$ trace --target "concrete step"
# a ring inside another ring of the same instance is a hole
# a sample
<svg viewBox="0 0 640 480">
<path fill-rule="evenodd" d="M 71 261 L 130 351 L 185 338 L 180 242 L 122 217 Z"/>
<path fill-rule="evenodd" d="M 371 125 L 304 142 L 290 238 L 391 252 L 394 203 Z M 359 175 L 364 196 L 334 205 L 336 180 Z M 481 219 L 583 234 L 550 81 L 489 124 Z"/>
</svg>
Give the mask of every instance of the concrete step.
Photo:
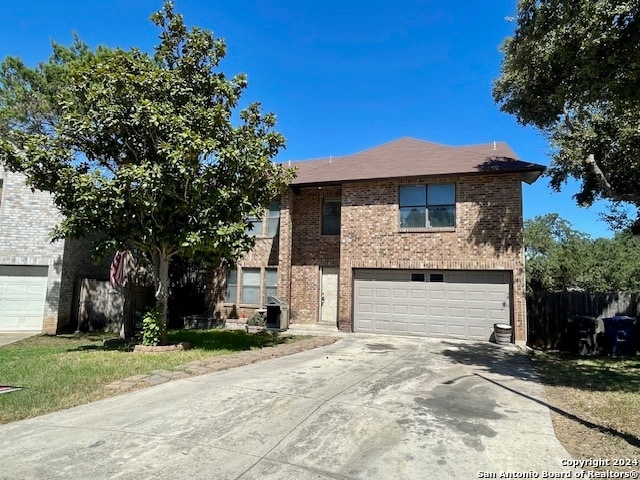
<svg viewBox="0 0 640 480">
<path fill-rule="evenodd" d="M 286 333 L 294 335 L 303 335 L 326 336 L 344 336 L 348 334 L 339 330 L 335 325 L 315 324 L 290 324 Z"/>
</svg>

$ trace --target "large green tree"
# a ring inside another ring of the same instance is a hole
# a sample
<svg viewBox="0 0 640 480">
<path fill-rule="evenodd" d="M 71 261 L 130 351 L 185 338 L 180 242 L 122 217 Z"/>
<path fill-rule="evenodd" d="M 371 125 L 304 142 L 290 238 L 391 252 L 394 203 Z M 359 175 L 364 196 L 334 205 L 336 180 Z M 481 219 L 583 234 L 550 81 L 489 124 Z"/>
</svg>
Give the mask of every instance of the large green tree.
<svg viewBox="0 0 640 480">
<path fill-rule="evenodd" d="M 161 30 L 160 41 L 153 55 L 141 51 L 100 48 L 93 52 L 77 39 L 70 48 L 55 46 L 51 60 L 31 70 L 17 59 L 6 59 L 0 68 L 0 162 L 26 175 L 29 186 L 51 192 L 64 218 L 53 233 L 54 238 L 80 237 L 98 231 L 102 236 L 101 248 L 128 248 L 144 252 L 152 261 L 158 313 L 166 323 L 169 261 L 177 255 L 215 261 L 236 259 L 252 247 L 253 238 L 245 233 L 249 217 L 260 213 L 289 183 L 292 173 L 271 160 L 284 145 L 284 136 L 274 131 L 275 115 L 262 112 L 259 104 L 251 104 L 238 112 L 238 102 L 248 80 L 241 74 L 229 79 L 218 68 L 226 50 L 225 43 L 206 30 L 187 27 L 168 0 L 162 10 L 150 17 Z"/>
<path fill-rule="evenodd" d="M 638 218 L 627 218 L 625 205 L 640 206 L 640 89 L 638 83 L 640 76 L 640 2 L 619 0 L 518 0 L 515 34 L 506 39 L 502 47 L 504 57 L 500 76 L 494 83 L 493 94 L 502 111 L 515 115 L 520 124 L 536 126 L 551 142 L 553 162 L 549 171 L 552 187 L 558 190 L 571 176 L 582 183 L 575 200 L 581 205 L 588 206 L 599 198 L 612 200 L 614 207 L 609 218 L 618 227 L 633 223 L 640 229 Z"/>
<path fill-rule="evenodd" d="M 582 287 L 585 283 L 585 276 L 589 273 L 591 264 L 590 249 L 591 242 L 588 236 L 572 228 L 571 224 L 556 214 L 548 214 L 525 221 L 525 229 L 524 233 L 526 264 L 527 284 L 529 290 L 561 290 L 570 287 Z"/>
<path fill-rule="evenodd" d="M 625 231 L 619 232 L 612 238 L 603 238 L 591 239 L 588 235 L 574 229 L 568 221 L 563 219 L 556 214 L 548 214 L 525 221 L 525 230 L 524 234 L 526 262 L 527 286 L 529 291 L 560 290 L 571 288 L 579 288 L 596 292 L 623 291 L 640 291 L 640 237 Z"/>
</svg>

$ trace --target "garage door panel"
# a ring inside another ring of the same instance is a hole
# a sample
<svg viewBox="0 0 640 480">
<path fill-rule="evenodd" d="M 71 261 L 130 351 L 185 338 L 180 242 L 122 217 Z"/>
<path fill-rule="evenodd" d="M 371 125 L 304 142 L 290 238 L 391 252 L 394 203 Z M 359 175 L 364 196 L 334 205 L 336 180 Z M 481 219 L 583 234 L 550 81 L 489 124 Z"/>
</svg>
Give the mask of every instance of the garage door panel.
<svg viewBox="0 0 640 480">
<path fill-rule="evenodd" d="M 490 315 L 489 315 L 492 320 L 496 320 L 495 324 L 499 322 L 496 321 L 506 321 L 503 323 L 508 323 L 507 312 L 504 310 L 490 310 Z"/>
<path fill-rule="evenodd" d="M 485 340 L 486 338 L 486 327 L 482 326 L 469 326 L 468 329 L 468 337 L 472 339 Z"/>
<path fill-rule="evenodd" d="M 428 296 L 429 300 L 443 300 L 447 297 L 444 290 L 437 289 L 439 290 L 430 290 Z"/>
<path fill-rule="evenodd" d="M 448 293 L 448 299 L 450 302 L 453 301 L 464 301 L 465 299 L 465 293 L 463 290 L 459 290 L 455 289 L 457 290 L 450 290 L 446 293 Z"/>
<path fill-rule="evenodd" d="M 408 315 L 408 306 L 406 305 L 393 305 L 392 307 L 392 311 L 394 315 Z"/>
<path fill-rule="evenodd" d="M 373 305 L 370 303 L 358 303 L 356 310 L 357 313 L 363 313 L 363 314 L 367 313 L 372 313 L 373 309 Z"/>
<path fill-rule="evenodd" d="M 427 293 L 426 289 L 422 289 L 412 288 L 410 290 L 410 297 L 411 299 L 420 300 L 425 300 L 426 298 Z"/>
<path fill-rule="evenodd" d="M 372 297 L 373 297 L 373 289 L 371 288 L 361 287 L 361 288 L 358 293 L 361 298 Z"/>
<path fill-rule="evenodd" d="M 392 298 L 395 299 L 407 299 L 409 296 L 409 292 L 405 289 L 400 289 L 396 288 L 392 290 Z"/>
<path fill-rule="evenodd" d="M 449 336 L 460 337 L 462 338 L 466 336 L 466 330 L 465 326 L 461 325 L 450 325 L 448 331 Z"/>
<path fill-rule="evenodd" d="M 363 318 L 360 321 L 359 325 L 360 327 L 360 331 L 373 332 L 373 325 L 371 319 L 367 319 Z"/>
<path fill-rule="evenodd" d="M 374 307 L 374 313 L 379 314 L 386 314 L 390 313 L 390 308 L 389 304 L 383 303 L 385 304 L 375 304 Z"/>
<path fill-rule="evenodd" d="M 375 296 L 378 298 L 388 298 L 391 296 L 390 293 L 390 289 L 388 288 L 376 288 L 375 291 Z"/>
<path fill-rule="evenodd" d="M 401 333 L 405 334 L 409 332 L 409 324 L 406 322 L 393 322 L 393 332 L 396 333 Z"/>
<path fill-rule="evenodd" d="M 359 332 L 402 334 L 488 340 L 492 333 L 494 323 L 510 323 L 510 272 L 486 272 L 466 271 L 437 273 L 437 277 L 425 271 L 408 271 L 380 271 L 378 281 L 376 271 L 367 271 L 364 275 L 356 271 L 354 285 L 354 330 Z M 442 281 L 410 281 L 415 278 L 446 280 Z M 367 308 L 362 305 L 369 302 L 371 306 Z M 375 322 L 368 319 L 373 315 Z"/>
<path fill-rule="evenodd" d="M 377 331 L 381 331 L 389 330 L 391 325 L 391 322 L 387 320 L 388 321 L 383 321 L 376 319 L 374 322 L 374 329 Z"/>
</svg>

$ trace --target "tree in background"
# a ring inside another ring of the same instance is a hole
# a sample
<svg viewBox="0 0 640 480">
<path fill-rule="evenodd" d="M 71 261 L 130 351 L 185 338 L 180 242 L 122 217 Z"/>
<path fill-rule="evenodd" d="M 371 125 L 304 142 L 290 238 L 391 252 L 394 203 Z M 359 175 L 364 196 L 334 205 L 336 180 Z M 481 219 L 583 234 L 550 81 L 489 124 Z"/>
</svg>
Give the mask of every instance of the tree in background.
<svg viewBox="0 0 640 480">
<path fill-rule="evenodd" d="M 549 214 L 525 221 L 525 249 L 527 282 L 529 290 L 558 290 L 570 287 L 581 287 L 585 280 L 585 273 L 589 272 L 590 265 L 589 248 L 590 240 L 587 235 L 573 229 L 568 221 L 560 218 L 558 214 Z"/>
<path fill-rule="evenodd" d="M 555 214 L 549 214 L 525 221 L 525 246 L 527 285 L 528 291 L 559 290 L 578 288 L 598 292 L 621 291 L 640 291 L 640 238 L 627 232 L 619 232 L 612 238 L 591 239 L 588 235 L 573 229 L 570 223 Z"/>
<path fill-rule="evenodd" d="M 501 45 L 504 56 L 500 77 L 494 82 L 493 95 L 502 111 L 515 115 L 520 124 L 537 126 L 548 139 L 552 148 L 553 160 L 549 172 L 552 187 L 558 191 L 571 176 L 582 183 L 576 199 L 580 205 L 589 206 L 598 198 L 612 200 L 613 207 L 607 219 L 617 228 L 633 225 L 633 233 L 640 233 L 640 219 L 637 214 L 640 203 L 640 90 L 637 85 L 640 74 L 640 2 L 619 0 L 519 0 L 517 10 L 515 33 Z M 634 205 L 637 218 L 628 218 L 624 205 Z"/>
<path fill-rule="evenodd" d="M 142 51 L 100 48 L 92 53 L 78 38 L 68 50 L 54 44 L 54 54 L 49 62 L 30 69 L 17 59 L 7 58 L 0 67 L 0 162 L 26 175 L 29 186 L 51 192 L 55 203 L 65 217 L 53 233 L 54 238 L 81 237 L 97 231 L 104 237 L 99 249 L 136 249 L 151 258 L 156 295 L 156 307 L 162 322 L 166 323 L 169 261 L 175 256 L 203 258 L 211 262 L 234 261 L 251 248 L 254 239 L 245 233 L 249 217 L 257 215 L 287 186 L 293 173 L 271 161 L 285 143 L 282 135 L 274 131 L 275 115 L 262 113 L 259 103 L 241 109 L 237 126 L 231 121 L 247 82 L 243 74 L 229 79 L 217 68 L 226 51 L 225 43 L 206 30 L 186 27 L 181 15 L 175 13 L 171 1 L 150 18 L 161 29 L 160 42 L 152 56 Z"/>
</svg>

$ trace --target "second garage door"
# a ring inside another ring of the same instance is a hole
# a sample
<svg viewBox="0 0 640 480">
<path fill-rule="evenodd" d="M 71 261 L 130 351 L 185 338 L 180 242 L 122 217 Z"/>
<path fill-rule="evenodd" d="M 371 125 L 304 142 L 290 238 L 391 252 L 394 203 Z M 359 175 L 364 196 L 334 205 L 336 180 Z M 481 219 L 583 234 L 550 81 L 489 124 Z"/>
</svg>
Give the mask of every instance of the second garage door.
<svg viewBox="0 0 640 480">
<path fill-rule="evenodd" d="M 354 275 L 354 328 L 355 332 L 413 335 L 481 340 L 489 340 L 495 323 L 510 324 L 511 314 L 510 300 L 511 282 L 511 273 L 506 271 L 426 271 L 394 270 L 355 270 Z"/>
<path fill-rule="evenodd" d="M 43 319 L 45 307 L 47 280 L 47 266 L 0 266 L 0 331 L 40 331 L 43 326 Z"/>
</svg>

